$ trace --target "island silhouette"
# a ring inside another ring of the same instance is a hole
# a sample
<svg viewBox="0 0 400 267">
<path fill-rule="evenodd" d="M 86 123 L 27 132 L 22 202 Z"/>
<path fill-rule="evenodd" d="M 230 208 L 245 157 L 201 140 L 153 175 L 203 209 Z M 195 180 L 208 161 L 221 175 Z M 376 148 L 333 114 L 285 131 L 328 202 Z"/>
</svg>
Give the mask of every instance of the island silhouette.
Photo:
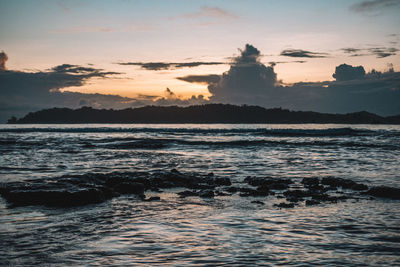
<svg viewBox="0 0 400 267">
<path fill-rule="evenodd" d="M 291 111 L 286 109 L 278 108 L 267 109 L 259 106 L 254 106 L 244 105 L 240 106 L 228 104 L 206 104 L 204 105 L 196 105 L 184 107 L 180 106 L 149 106 L 117 110 L 111 109 L 97 109 L 90 107 L 82 107 L 78 109 L 62 108 L 58 108 L 44 109 L 36 112 L 32 112 L 19 119 L 13 117 L 8 120 L 8 124 L 28 124 L 32 123 L 47 124 L 67 124 L 90 123 L 234 123 L 312 123 L 367 124 L 400 124 L 400 115 L 384 117 L 364 111 L 344 114 L 335 114 L 321 113 L 309 111 Z"/>
</svg>

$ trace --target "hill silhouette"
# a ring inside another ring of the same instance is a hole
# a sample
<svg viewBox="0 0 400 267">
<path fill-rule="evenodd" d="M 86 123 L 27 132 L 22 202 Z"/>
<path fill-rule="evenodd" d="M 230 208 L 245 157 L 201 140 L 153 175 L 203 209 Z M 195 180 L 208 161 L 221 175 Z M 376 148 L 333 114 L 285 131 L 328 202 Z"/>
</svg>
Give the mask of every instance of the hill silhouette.
<svg viewBox="0 0 400 267">
<path fill-rule="evenodd" d="M 197 105 L 185 107 L 175 106 L 148 106 L 137 108 L 133 108 L 118 110 L 108 109 L 96 109 L 89 107 L 83 107 L 78 109 L 60 108 L 45 109 L 40 111 L 30 113 L 20 119 L 12 118 L 7 122 L 20 124 L 29 123 L 56 124 L 95 123 L 332 123 L 355 124 L 400 124 L 400 116 L 383 117 L 365 111 L 345 114 L 331 114 L 306 111 L 292 111 L 280 108 L 268 109 L 257 106 L 239 106 L 227 104 L 208 104 L 204 105 Z"/>
</svg>

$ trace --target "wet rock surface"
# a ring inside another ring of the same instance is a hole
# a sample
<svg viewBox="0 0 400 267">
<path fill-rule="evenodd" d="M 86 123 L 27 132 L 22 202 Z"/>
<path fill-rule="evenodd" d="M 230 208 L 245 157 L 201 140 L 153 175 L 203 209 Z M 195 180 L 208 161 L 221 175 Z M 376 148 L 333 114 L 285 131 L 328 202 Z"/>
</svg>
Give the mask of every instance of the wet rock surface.
<svg viewBox="0 0 400 267">
<path fill-rule="evenodd" d="M 282 199 L 287 201 L 273 205 L 279 208 L 291 208 L 297 206 L 311 206 L 326 203 L 334 203 L 351 198 L 368 198 L 373 197 L 395 199 L 400 199 L 400 189 L 386 186 L 370 187 L 347 179 L 331 177 L 318 178 L 314 177 L 299 180 L 265 177 L 246 177 L 242 183 L 233 184 L 229 178 L 223 177 L 216 177 L 213 173 L 205 174 L 182 173 L 175 169 L 168 171 L 161 171 L 152 173 L 144 172 L 135 172 L 91 173 L 80 175 L 71 175 L 52 178 L 31 180 L 20 182 L 12 182 L 0 184 L 0 194 L 12 206 L 43 205 L 53 207 L 63 207 L 78 206 L 102 202 L 117 196 L 128 194 L 137 195 L 139 200 L 148 201 L 160 201 L 160 196 L 145 197 L 146 191 L 160 192 L 165 189 L 172 188 L 182 188 L 183 190 L 176 193 L 180 198 L 193 197 L 210 198 L 235 195 L 257 198 L 250 203 L 264 204 L 263 200 Z"/>
</svg>

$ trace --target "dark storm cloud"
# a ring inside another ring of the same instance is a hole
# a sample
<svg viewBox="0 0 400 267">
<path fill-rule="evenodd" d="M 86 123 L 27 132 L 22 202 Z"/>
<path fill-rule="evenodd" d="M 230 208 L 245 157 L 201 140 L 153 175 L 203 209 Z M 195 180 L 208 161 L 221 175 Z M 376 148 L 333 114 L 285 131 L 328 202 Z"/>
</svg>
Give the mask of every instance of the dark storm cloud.
<svg viewBox="0 0 400 267">
<path fill-rule="evenodd" d="M 116 103 L 122 103 L 129 102 L 131 99 L 113 95 L 89 94 L 66 92 L 61 92 L 60 89 L 75 86 L 83 86 L 87 80 L 94 77 L 107 79 L 109 75 L 120 74 L 115 72 L 107 72 L 101 69 L 90 68 L 76 65 L 63 64 L 46 71 L 37 72 L 5 71 L 0 71 L 0 105 L 2 108 L 0 111 L 0 122 L 3 122 L 11 116 L 21 116 L 30 111 L 57 106 L 62 107 L 78 107 L 84 105 L 89 105 L 95 107 L 117 107 Z"/>
<path fill-rule="evenodd" d="M 292 57 L 307 58 L 324 58 L 328 57 L 328 54 L 326 53 L 313 52 L 305 50 L 297 49 L 285 49 L 279 54 L 282 56 Z"/>
<path fill-rule="evenodd" d="M 222 75 L 218 83 L 209 85 L 208 89 L 212 95 L 212 100 L 217 101 L 233 101 L 234 104 L 244 96 L 258 97 L 256 95 L 264 95 L 267 91 L 275 86 L 276 81 L 276 74 L 272 66 L 266 66 L 260 62 L 261 55 L 259 50 L 250 44 L 246 44 L 245 49 L 241 51 L 241 55 L 235 58 L 229 70 Z"/>
<path fill-rule="evenodd" d="M 337 66 L 335 70 L 335 72 L 332 76 L 338 81 L 346 81 L 358 79 L 363 79 L 365 76 L 365 71 L 363 67 L 361 66 L 354 67 L 350 65 L 344 64 L 340 64 L 342 65 Z"/>
<path fill-rule="evenodd" d="M 366 1 L 363 1 L 358 3 L 351 6 L 350 5 L 350 10 L 357 13 L 374 13 L 379 12 L 386 9 L 398 7 L 400 6 L 400 2 L 397 0 L 370 0 Z"/>
<path fill-rule="evenodd" d="M 181 62 L 177 63 L 171 62 L 124 62 L 120 63 L 116 63 L 116 64 L 128 66 L 139 66 L 143 69 L 156 71 L 161 70 L 167 70 L 183 68 L 190 67 L 188 68 L 196 67 L 204 65 L 218 65 L 227 64 L 224 62 Z"/>
<path fill-rule="evenodd" d="M 177 77 L 176 79 L 184 81 L 191 83 L 209 84 L 214 83 L 218 83 L 220 79 L 220 75 L 212 74 L 208 74 L 210 75 L 190 75 L 181 77 Z"/>
<path fill-rule="evenodd" d="M 240 56 L 233 61 L 229 70 L 222 75 L 218 83 L 210 83 L 208 87 L 209 91 L 212 95 L 209 99 L 213 102 L 217 102 L 237 104 L 250 104 L 263 106 L 269 108 L 280 107 L 295 110 L 308 110 L 333 113 L 345 113 L 365 110 L 382 115 L 389 115 L 400 114 L 400 73 L 392 70 L 382 73 L 374 70 L 366 74 L 363 66 L 352 66 L 344 64 L 337 67 L 334 74 L 336 81 L 314 82 L 301 82 L 285 87 L 277 78 L 272 66 L 265 66 L 260 61 L 260 53 L 254 46 L 246 45 Z"/>
<path fill-rule="evenodd" d="M 172 90 L 167 89 L 167 96 L 163 98 L 156 96 L 140 95 L 136 98 L 132 98 L 122 97 L 118 95 L 90 94 L 75 92 L 61 91 L 60 89 L 67 88 L 72 86 L 77 87 L 84 86 L 86 82 L 91 78 L 98 78 L 107 79 L 112 75 L 121 73 L 104 71 L 104 70 L 91 67 L 67 64 L 56 66 L 46 71 L 36 72 L 27 72 L 6 70 L 4 63 L 0 72 L 0 123 L 4 122 L 12 116 L 20 117 L 26 115 L 26 113 L 39 110 L 44 108 L 61 107 L 77 108 L 83 106 L 90 106 L 96 108 L 110 108 L 117 109 L 150 105 L 180 105 L 201 104 L 205 102 L 202 96 L 192 96 L 190 99 L 184 100 L 179 99 Z M 2 56 L 5 64 L 6 57 L 5 52 Z"/>
<path fill-rule="evenodd" d="M 6 53 L 5 54 L 3 50 L 1 53 L 0 51 L 0 71 L 5 71 L 6 69 L 6 62 L 8 59 L 8 57 Z"/>
</svg>

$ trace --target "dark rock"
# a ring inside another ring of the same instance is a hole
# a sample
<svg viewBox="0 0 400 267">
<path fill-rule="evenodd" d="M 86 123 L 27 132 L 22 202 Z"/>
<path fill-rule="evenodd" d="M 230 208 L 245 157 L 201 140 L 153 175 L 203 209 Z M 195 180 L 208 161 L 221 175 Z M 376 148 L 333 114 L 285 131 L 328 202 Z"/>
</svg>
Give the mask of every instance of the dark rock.
<svg viewBox="0 0 400 267">
<path fill-rule="evenodd" d="M 203 190 L 205 191 L 201 191 L 199 194 L 200 197 L 205 198 L 210 198 L 214 197 L 215 193 L 214 195 L 214 191 L 210 190 Z"/>
<path fill-rule="evenodd" d="M 349 189 L 356 185 L 357 183 L 351 180 L 341 178 L 329 177 L 325 177 L 321 179 L 321 184 L 328 185 L 332 187 L 341 187 L 347 189 Z"/>
<path fill-rule="evenodd" d="M 308 191 L 300 190 L 289 190 L 282 193 L 287 197 L 294 197 L 299 198 L 310 197 L 312 196 L 312 192 Z"/>
<path fill-rule="evenodd" d="M 199 196 L 199 193 L 198 193 L 194 191 L 186 190 L 184 191 L 176 193 L 182 198 L 192 196 Z"/>
<path fill-rule="evenodd" d="M 253 197 L 264 196 L 268 196 L 269 192 L 268 190 L 258 190 L 250 188 L 240 188 L 240 196 L 244 197 L 255 196 Z"/>
<path fill-rule="evenodd" d="M 246 181 L 249 185 L 256 186 L 267 186 L 269 189 L 274 190 L 283 190 L 288 188 L 289 184 L 292 184 L 292 181 L 288 179 L 273 178 L 253 177 L 249 176 L 244 179 L 245 183 Z"/>
<path fill-rule="evenodd" d="M 107 198 L 101 190 L 95 188 L 85 189 L 75 188 L 73 189 L 69 188 L 65 190 L 48 189 L 40 190 L 30 189 L 12 190 L 7 192 L 2 195 L 6 200 L 16 206 L 42 205 L 56 207 L 62 207 L 77 206 L 103 202 Z"/>
<path fill-rule="evenodd" d="M 260 201 L 258 201 L 254 200 L 256 201 L 251 201 L 251 203 L 262 205 L 264 205 L 264 202 Z"/>
<path fill-rule="evenodd" d="M 316 200 L 306 200 L 305 203 L 306 207 L 307 206 L 317 205 L 321 203 L 320 202 Z"/>
<path fill-rule="evenodd" d="M 267 185 L 271 190 L 284 190 L 288 188 L 289 186 L 289 184 L 285 183 L 271 183 Z"/>
<path fill-rule="evenodd" d="M 326 201 L 336 201 L 336 198 L 332 197 L 328 196 L 330 195 L 324 194 L 314 194 L 311 196 L 313 200 Z"/>
<path fill-rule="evenodd" d="M 400 199 L 400 188 L 397 188 L 385 186 L 376 186 L 378 187 L 373 187 L 365 193 L 367 194 L 376 197 L 386 198 L 393 199 Z"/>
<path fill-rule="evenodd" d="M 303 178 L 301 182 L 303 185 L 307 187 L 314 186 L 318 185 L 320 182 L 320 180 L 318 178 L 314 177 L 310 178 Z"/>
<path fill-rule="evenodd" d="M 295 204 L 294 206 L 294 203 L 288 203 L 282 202 L 278 204 L 274 204 L 274 206 L 281 208 L 294 208 Z"/>
<path fill-rule="evenodd" d="M 215 194 L 218 196 L 230 196 L 231 194 L 220 191 L 216 191 Z"/>
<path fill-rule="evenodd" d="M 368 186 L 364 185 L 364 184 L 357 183 L 351 187 L 352 190 L 359 191 L 363 191 L 368 190 Z"/>
<path fill-rule="evenodd" d="M 268 195 L 270 191 L 270 190 L 269 186 L 265 185 L 261 185 L 257 187 L 256 191 L 263 195 Z"/>
<path fill-rule="evenodd" d="M 116 193 L 117 192 L 121 194 L 135 194 L 140 195 L 144 194 L 144 185 L 140 183 L 132 182 L 125 182 L 117 184 L 113 189 Z"/>
<path fill-rule="evenodd" d="M 307 186 L 305 187 L 307 187 L 309 191 L 316 192 L 324 192 L 328 191 L 325 187 L 319 184 L 311 184 Z"/>
<path fill-rule="evenodd" d="M 230 179 L 226 177 L 227 178 L 223 177 L 219 177 L 221 178 L 215 178 L 214 180 L 214 184 L 217 185 L 222 186 L 220 185 L 230 186 L 231 184 L 231 183 Z"/>
<path fill-rule="evenodd" d="M 146 199 L 143 200 L 147 201 L 159 201 L 162 199 L 158 196 L 152 196 L 154 197 L 150 197 Z"/>
<path fill-rule="evenodd" d="M 238 190 L 238 188 L 232 186 L 228 188 L 227 187 L 226 191 L 232 193 L 236 193 Z"/>
<path fill-rule="evenodd" d="M 285 199 L 289 202 L 291 202 L 296 203 L 303 200 L 302 198 L 298 198 L 293 196 L 290 196 Z"/>
<path fill-rule="evenodd" d="M 198 181 L 196 178 L 191 176 L 187 175 L 181 173 L 175 169 L 172 169 L 171 172 L 163 174 L 163 178 L 167 181 L 171 183 L 171 187 L 186 187 L 191 186 L 197 183 Z"/>
</svg>

